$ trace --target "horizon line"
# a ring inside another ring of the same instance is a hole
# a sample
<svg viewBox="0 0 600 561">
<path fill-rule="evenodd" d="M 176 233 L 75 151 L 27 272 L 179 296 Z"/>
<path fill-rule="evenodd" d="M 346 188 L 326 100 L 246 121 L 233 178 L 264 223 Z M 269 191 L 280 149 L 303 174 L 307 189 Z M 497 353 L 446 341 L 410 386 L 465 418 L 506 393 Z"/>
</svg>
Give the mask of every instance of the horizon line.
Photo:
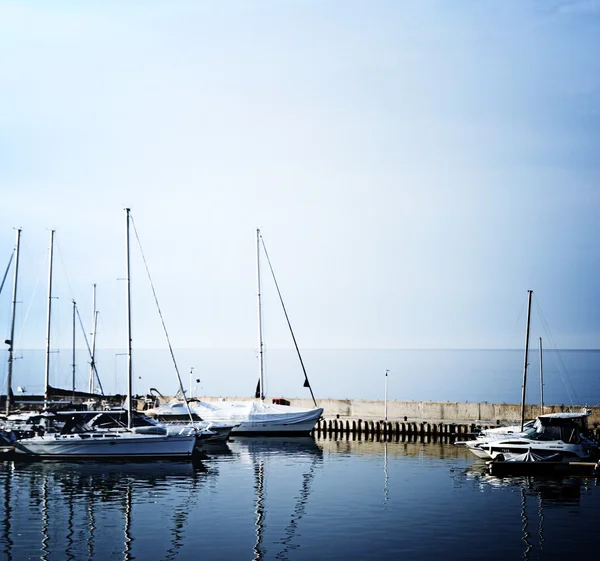
<svg viewBox="0 0 600 561">
<path fill-rule="evenodd" d="M 490 347 L 483 347 L 479 348 L 473 347 L 307 347 L 301 352 L 310 351 L 420 351 L 524 351 L 524 348 L 518 348 L 500 347 L 496 348 Z M 228 351 L 235 350 L 254 351 L 258 352 L 258 349 L 251 347 L 174 347 L 173 350 L 184 351 L 213 351 L 217 350 Z M 578 347 L 565 347 L 563 348 L 552 348 L 544 349 L 544 351 L 600 351 L 600 348 Z M 146 351 L 150 350 L 155 351 L 167 351 L 170 349 L 163 347 L 138 347 L 133 350 L 133 354 L 142 350 Z M 45 347 L 29 347 L 17 349 L 19 351 L 46 351 Z M 265 350 L 286 350 L 295 351 L 295 347 L 271 347 L 265 346 Z M 127 350 L 123 347 L 97 347 L 96 351 L 105 350 Z M 56 353 L 62 350 L 66 352 L 72 352 L 73 348 L 66 347 L 54 349 L 50 353 Z M 76 351 L 89 351 L 84 347 L 75 347 Z M 533 352 L 537 349 L 529 349 Z M 3 350 L 8 352 L 8 348 Z"/>
</svg>

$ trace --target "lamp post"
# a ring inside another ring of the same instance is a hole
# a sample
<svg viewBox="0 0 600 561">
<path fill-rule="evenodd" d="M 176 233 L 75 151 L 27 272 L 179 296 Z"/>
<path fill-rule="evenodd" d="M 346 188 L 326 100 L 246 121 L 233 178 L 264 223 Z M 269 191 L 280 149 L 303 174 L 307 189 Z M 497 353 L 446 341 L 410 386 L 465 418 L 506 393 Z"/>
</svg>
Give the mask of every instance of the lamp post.
<svg viewBox="0 0 600 561">
<path fill-rule="evenodd" d="M 385 369 L 385 377 L 384 398 L 384 417 L 387 422 L 387 390 L 388 374 L 389 370 Z"/>
<path fill-rule="evenodd" d="M 190 369 L 189 376 L 189 391 L 188 400 L 192 398 L 192 376 L 194 368 L 195 367 L 191 367 Z"/>
</svg>

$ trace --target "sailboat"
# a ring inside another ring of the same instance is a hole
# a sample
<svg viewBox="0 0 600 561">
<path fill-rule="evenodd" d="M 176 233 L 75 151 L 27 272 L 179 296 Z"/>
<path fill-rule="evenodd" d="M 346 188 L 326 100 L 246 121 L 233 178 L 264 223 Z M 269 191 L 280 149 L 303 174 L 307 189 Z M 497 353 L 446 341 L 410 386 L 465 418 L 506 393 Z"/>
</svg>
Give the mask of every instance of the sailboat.
<svg viewBox="0 0 600 561">
<path fill-rule="evenodd" d="M 191 457 L 196 443 L 196 434 L 169 434 L 164 427 L 157 426 L 149 433 L 146 426 L 142 431 L 134 426 L 132 406 L 132 359 L 130 269 L 130 250 L 129 237 L 130 209 L 126 208 L 127 267 L 126 272 L 127 302 L 127 343 L 128 355 L 127 401 L 127 427 L 123 430 L 96 430 L 88 423 L 82 421 L 82 417 L 76 412 L 47 412 L 49 421 L 47 429 L 33 437 L 14 440 L 14 450 L 17 455 L 33 456 L 39 458 L 149 458 L 153 459 Z"/>
<path fill-rule="evenodd" d="M 520 425 L 490 429 L 479 435 L 475 440 L 456 443 L 465 445 L 477 457 L 499 461 L 517 461 L 521 462 L 586 460 L 598 456 L 598 445 L 587 438 L 589 411 L 567 413 L 540 414 L 535 420 L 525 423 L 525 404 L 528 358 L 532 290 L 528 290 L 527 325 L 523 373 L 521 411 L 521 421 Z M 543 413 L 543 383 L 541 380 L 542 402 Z M 540 360 L 541 358 L 541 342 L 540 344 Z M 540 366 L 540 379 L 542 371 Z"/>
<path fill-rule="evenodd" d="M 258 288 L 257 298 L 258 310 L 258 342 L 259 370 L 258 381 L 254 400 L 246 401 L 230 401 L 208 402 L 197 400 L 184 401 L 177 399 L 168 402 L 160 407 L 145 412 L 150 415 L 158 416 L 163 420 L 175 415 L 181 416 L 183 411 L 187 411 L 206 421 L 236 424 L 230 434 L 257 435 L 299 435 L 311 433 L 323 412 L 323 408 L 317 407 L 289 319 L 259 229 L 256 229 L 257 282 Z M 315 403 L 315 408 L 300 408 L 278 403 L 269 403 L 265 401 L 264 384 L 264 351 L 262 319 L 261 284 L 261 246 L 265 253 L 295 346 L 305 377 L 304 387 L 308 387 Z"/>
</svg>

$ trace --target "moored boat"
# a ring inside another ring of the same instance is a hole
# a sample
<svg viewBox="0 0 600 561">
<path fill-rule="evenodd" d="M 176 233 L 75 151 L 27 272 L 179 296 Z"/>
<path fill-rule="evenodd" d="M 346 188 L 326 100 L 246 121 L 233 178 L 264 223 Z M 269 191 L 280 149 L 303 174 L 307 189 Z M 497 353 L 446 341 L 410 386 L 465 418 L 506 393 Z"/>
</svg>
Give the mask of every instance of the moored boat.
<svg viewBox="0 0 600 561">
<path fill-rule="evenodd" d="M 145 411 L 150 415 L 166 419 L 192 415 L 209 422 L 230 425 L 234 425 L 230 434 L 259 435 L 305 435 L 311 432 L 323 414 L 324 409 L 317 406 L 287 312 L 259 229 L 256 230 L 257 293 L 258 323 L 258 379 L 254 399 L 247 401 L 234 401 L 221 400 L 217 402 L 210 402 L 186 399 L 182 391 L 172 400 L 156 408 Z M 261 247 L 263 248 L 294 344 L 304 375 L 304 387 L 309 389 L 315 406 L 314 408 L 300 408 L 278 403 L 269 403 L 265 401 L 264 380 L 264 352 L 261 293 Z"/>
<path fill-rule="evenodd" d="M 171 416 L 180 416 L 187 406 L 193 414 L 202 419 L 217 424 L 224 424 L 232 427 L 231 434 L 240 434 L 249 435 L 254 434 L 271 435 L 280 434 L 296 435 L 307 434 L 311 432 L 323 413 L 323 408 L 308 409 L 276 404 L 267 403 L 263 400 L 241 401 L 228 401 L 210 402 L 194 400 L 187 403 L 175 400 L 167 403 L 158 408 L 147 411 L 149 415 L 157 416 L 161 419 L 167 419 Z"/>
<path fill-rule="evenodd" d="M 501 461 L 566 461 L 598 459 L 599 455 L 598 445 L 587 437 L 589 412 L 578 413 L 557 413 L 538 416 L 530 432 L 517 434 L 483 442 L 481 448 L 492 460 Z"/>
<path fill-rule="evenodd" d="M 133 422 L 134 414 L 131 403 L 132 387 L 132 360 L 130 269 L 130 254 L 129 233 L 130 211 L 126 208 L 126 249 L 127 325 L 128 373 L 127 378 L 126 423 L 122 429 L 101 430 L 74 412 L 48 414 L 47 423 L 33 436 L 15 439 L 13 444 L 16 455 L 38 458 L 147 458 L 155 459 L 190 457 L 195 450 L 197 431 L 180 432 L 170 435 L 165 427 L 154 427 L 150 429 L 137 430 Z M 48 400 L 48 368 L 46 367 L 46 386 L 45 405 Z M 49 293 L 51 296 L 52 260 L 50 257 Z M 52 234 L 49 254 L 52 256 Z M 89 412 L 97 416 L 100 412 Z"/>
</svg>

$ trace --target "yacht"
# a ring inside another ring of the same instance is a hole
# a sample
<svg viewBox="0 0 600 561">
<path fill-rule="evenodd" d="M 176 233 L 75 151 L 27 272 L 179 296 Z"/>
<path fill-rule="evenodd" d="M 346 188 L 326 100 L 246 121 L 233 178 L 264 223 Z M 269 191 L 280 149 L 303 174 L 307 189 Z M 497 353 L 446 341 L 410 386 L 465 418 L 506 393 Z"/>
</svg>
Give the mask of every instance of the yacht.
<svg viewBox="0 0 600 561">
<path fill-rule="evenodd" d="M 93 412 L 83 412 L 70 411 L 45 415 L 45 424 L 37 426 L 32 436 L 15 439 L 12 443 L 16 456 L 31 456 L 43 459 L 50 458 L 147 458 L 153 459 L 191 457 L 196 443 L 196 434 L 169 434 L 164 427 L 157 426 L 150 430 L 141 426 L 141 431 L 135 427 L 120 429 L 101 430 L 93 426 L 87 418 Z"/>
<path fill-rule="evenodd" d="M 534 427 L 536 421 L 532 420 L 524 424 L 522 429 L 520 425 L 513 425 L 484 429 L 478 432 L 475 440 L 462 441 L 458 441 L 453 444 L 458 445 L 463 445 L 477 456 L 484 459 L 492 459 L 488 451 L 488 447 L 491 443 L 509 438 L 518 437 L 526 437 L 533 434 L 536 430 Z"/>
<path fill-rule="evenodd" d="M 589 411 L 579 413 L 557 413 L 541 415 L 536 419 L 532 426 L 521 432 L 509 434 L 498 433 L 476 439 L 469 448 L 475 455 L 497 461 L 584 461 L 599 457 L 599 450 L 598 445 L 587 437 Z"/>
<path fill-rule="evenodd" d="M 214 434 L 206 440 L 212 442 L 226 442 L 234 428 L 239 427 L 239 423 L 227 421 L 214 421 L 205 420 L 200 416 L 184 401 L 178 401 L 176 400 L 165 405 L 144 411 L 148 417 L 168 427 L 177 428 L 175 427 L 189 426 L 201 431 L 209 431 Z"/>
<path fill-rule="evenodd" d="M 83 412 L 46 412 L 45 423 L 36 430 L 34 436 L 14 437 L 13 447 L 16 455 L 43 458 L 144 458 L 150 459 L 191 457 L 195 449 L 197 436 L 196 431 L 179 432 L 170 434 L 166 428 L 161 426 L 145 427 L 136 427 L 133 422 L 134 412 L 131 405 L 132 383 L 131 293 L 130 288 L 130 209 L 126 208 L 126 246 L 127 266 L 126 270 L 127 330 L 127 393 L 126 424 L 124 428 L 111 428 L 107 430 L 99 430 L 90 419 L 83 416 Z M 53 237 L 55 231 L 51 231 L 50 242 L 49 294 L 48 303 L 48 334 L 50 324 L 52 273 Z M 48 376 L 48 360 L 49 344 L 47 350 L 44 408 L 47 408 L 49 391 Z M 96 416 L 99 412 L 90 412 Z"/>
</svg>

